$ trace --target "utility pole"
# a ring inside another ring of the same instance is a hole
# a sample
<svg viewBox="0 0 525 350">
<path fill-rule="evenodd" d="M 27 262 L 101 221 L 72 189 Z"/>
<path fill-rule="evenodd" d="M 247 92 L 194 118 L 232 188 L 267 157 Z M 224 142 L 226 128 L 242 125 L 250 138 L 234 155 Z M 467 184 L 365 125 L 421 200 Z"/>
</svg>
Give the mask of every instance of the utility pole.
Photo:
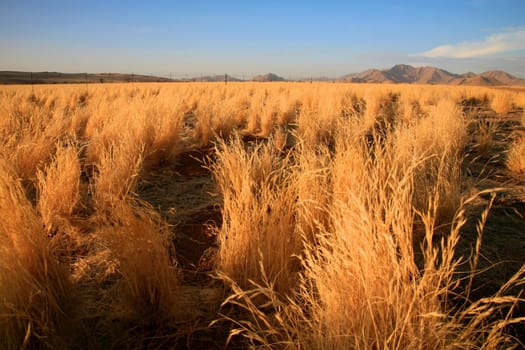
<svg viewBox="0 0 525 350">
<path fill-rule="evenodd" d="M 34 94 L 34 85 L 33 78 L 33 74 L 34 73 L 30 72 L 30 76 L 32 91 L 33 96 Z"/>
<path fill-rule="evenodd" d="M 225 84 L 227 84 L 227 75 L 225 72 L 224 79 Z"/>
</svg>

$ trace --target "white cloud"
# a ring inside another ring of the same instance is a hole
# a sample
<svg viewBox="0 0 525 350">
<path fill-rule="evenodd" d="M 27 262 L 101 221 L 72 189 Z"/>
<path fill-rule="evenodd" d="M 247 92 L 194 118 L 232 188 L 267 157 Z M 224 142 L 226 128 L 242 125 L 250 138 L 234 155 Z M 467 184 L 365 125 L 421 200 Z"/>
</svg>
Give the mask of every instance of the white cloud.
<svg viewBox="0 0 525 350">
<path fill-rule="evenodd" d="M 412 55 L 415 56 L 434 58 L 470 58 L 491 56 L 497 54 L 521 50 L 525 50 L 525 28 L 519 28 L 513 30 L 488 36 L 483 41 L 465 42 L 438 46 L 428 51 Z"/>
</svg>

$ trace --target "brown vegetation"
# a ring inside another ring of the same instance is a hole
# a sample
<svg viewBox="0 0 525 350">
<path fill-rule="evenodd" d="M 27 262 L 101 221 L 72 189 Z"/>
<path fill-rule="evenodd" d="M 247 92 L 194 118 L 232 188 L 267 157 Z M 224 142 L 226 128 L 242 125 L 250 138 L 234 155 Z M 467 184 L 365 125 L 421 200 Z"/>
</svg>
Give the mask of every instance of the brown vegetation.
<svg viewBox="0 0 525 350">
<path fill-rule="evenodd" d="M 3 87 L 0 91 L 0 339 L 1 348 L 284 348 L 299 349 L 400 348 L 482 349 L 523 346 L 525 262 L 524 95 L 522 90 L 432 86 L 277 83 L 182 84 L 78 86 Z"/>
</svg>

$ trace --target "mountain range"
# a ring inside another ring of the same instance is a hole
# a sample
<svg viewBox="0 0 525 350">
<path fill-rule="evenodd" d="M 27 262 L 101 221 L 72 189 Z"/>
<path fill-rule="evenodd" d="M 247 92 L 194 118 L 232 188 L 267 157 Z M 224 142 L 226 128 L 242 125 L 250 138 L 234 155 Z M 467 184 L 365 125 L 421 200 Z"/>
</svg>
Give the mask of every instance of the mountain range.
<svg viewBox="0 0 525 350">
<path fill-rule="evenodd" d="M 429 66 L 423 67 L 414 67 L 410 65 L 399 64 L 385 70 L 371 69 L 362 72 L 349 74 L 336 78 L 314 78 L 306 79 L 302 81 L 331 81 L 361 83 L 392 83 L 425 84 L 468 85 L 487 86 L 525 86 L 525 80 L 514 76 L 500 70 L 489 71 L 479 74 L 470 72 L 463 74 L 455 74 L 439 68 Z M 229 75 L 204 76 L 181 80 L 145 75 L 110 73 L 99 73 L 95 74 L 77 73 L 37 72 L 0 71 L 0 84 L 32 84 L 81 83 L 130 82 L 178 82 L 182 81 L 231 82 L 245 81 Z M 259 82 L 286 81 L 286 79 L 273 73 L 255 76 L 250 80 Z"/>
<path fill-rule="evenodd" d="M 436 84 L 459 85 L 476 85 L 487 86 L 514 85 L 525 86 L 525 79 L 518 78 L 500 70 L 495 70 L 477 74 L 470 72 L 463 74 L 455 74 L 439 68 L 427 66 L 425 67 L 414 67 L 409 65 L 399 64 L 389 69 L 383 70 L 372 69 L 357 73 L 349 74 L 342 77 L 342 80 L 347 82 L 370 83 L 397 83 L 420 84 Z"/>
</svg>

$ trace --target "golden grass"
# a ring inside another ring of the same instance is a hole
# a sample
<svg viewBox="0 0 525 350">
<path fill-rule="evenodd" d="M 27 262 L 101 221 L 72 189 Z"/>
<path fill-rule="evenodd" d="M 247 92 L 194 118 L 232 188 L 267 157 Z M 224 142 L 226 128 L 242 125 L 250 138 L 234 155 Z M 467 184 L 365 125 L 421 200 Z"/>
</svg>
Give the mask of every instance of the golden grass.
<svg viewBox="0 0 525 350">
<path fill-rule="evenodd" d="M 501 114 L 505 114 L 511 111 L 513 107 L 514 103 L 514 95 L 510 92 L 503 91 L 495 94 L 492 99 L 490 106 L 496 113 Z"/>
<path fill-rule="evenodd" d="M 54 118 L 53 111 L 51 107 L 46 106 L 45 102 L 34 95 L 28 95 L 14 100 L 15 107 L 8 110 L 3 121 L 6 126 L 2 133 L 2 142 L 1 146 L 3 154 L 7 155 L 14 160 L 13 163 L 17 175 L 26 180 L 34 180 L 36 175 L 37 168 L 49 160 L 58 137 L 62 132 L 63 124 Z"/>
<path fill-rule="evenodd" d="M 524 321 L 507 313 L 524 301 L 509 292 L 513 288 L 519 291 L 525 280 L 523 268 L 493 296 L 470 302 L 468 293 L 451 300 L 459 280 L 458 244 L 474 199 L 463 163 L 469 148 L 479 157 L 490 159 L 494 150 L 496 125 L 476 122 L 476 110 L 490 108 L 501 115 L 512 115 L 523 102 L 523 92 L 499 89 L 431 86 L 330 84 L 192 83 L 34 87 L 1 87 L 0 92 L 0 292 L 0 343 L 3 348 L 77 347 L 97 348 L 170 347 L 181 331 L 196 327 L 182 289 L 185 283 L 175 258 L 174 233 L 178 228 L 167 225 L 159 210 L 139 200 L 139 182 L 153 170 L 177 168 L 181 151 L 212 149 L 207 165 L 217 186 L 223 223 L 216 227 L 218 250 L 213 273 L 228 287 L 221 315 L 211 313 L 208 318 L 229 322 L 230 338 L 242 336 L 246 347 L 316 349 L 502 348 L 519 345 L 506 333 L 508 325 Z M 519 178 L 523 173 L 523 141 L 516 140 L 507 153 L 506 167 Z M 480 229 L 475 259 L 479 258 L 482 233 Z M 482 215 L 480 228 L 487 219 L 488 208 Z M 475 135 L 468 135 L 468 125 L 474 125 Z M 456 300 L 467 300 L 459 308 Z"/>
<path fill-rule="evenodd" d="M 128 135 L 124 134 L 119 141 L 111 141 L 107 148 L 100 149 L 100 160 L 95 166 L 95 189 L 94 196 L 95 206 L 99 212 L 101 212 L 116 205 L 121 201 L 134 194 L 138 181 L 138 177 L 142 167 L 144 148 L 143 144 L 138 143 Z"/>
<path fill-rule="evenodd" d="M 481 348 L 511 344 L 512 340 L 502 332 L 502 326 L 516 321 L 490 323 L 489 315 L 501 306 L 518 302 L 519 298 L 489 298 L 483 302 L 454 312 L 449 303 L 450 291 L 457 282 L 456 274 L 460 261 L 454 255 L 465 220 L 461 211 L 449 218 L 449 231 L 444 235 L 437 227 L 443 219 L 438 212 L 443 204 L 442 188 L 450 186 L 445 177 L 437 175 L 427 192 L 427 207 L 419 209 L 413 207 L 412 202 L 426 156 L 425 149 L 415 153 L 409 149 L 397 148 L 400 143 L 374 144 L 371 149 L 362 139 L 349 137 L 349 131 L 337 133 L 337 146 L 333 158 L 327 153 L 318 152 L 317 157 L 325 157 L 330 166 L 329 180 L 311 181 L 310 186 L 323 188 L 330 193 L 331 201 L 326 202 L 323 195 L 315 194 L 308 197 L 310 207 L 323 207 L 331 222 L 325 226 L 313 219 L 314 224 L 306 226 L 299 281 L 293 290 L 283 293 L 276 285 L 276 279 L 268 269 L 266 261 L 275 257 L 274 252 L 260 260 L 259 275 L 246 282 L 227 270 L 221 269 L 221 276 L 232 286 L 232 295 L 224 302 L 244 310 L 245 318 L 238 319 L 230 315 L 222 316 L 236 325 L 231 335 L 242 335 L 252 347 L 273 348 L 345 349 L 354 348 L 362 349 Z M 414 227 L 416 219 L 423 223 L 423 237 L 416 242 Z M 432 173 L 437 170 L 427 164 L 423 171 Z M 524 278 L 521 270 L 513 284 Z M 451 131 L 443 136 L 454 137 L 455 133 Z M 456 210 L 460 209 L 466 200 L 462 200 Z M 388 133 L 387 137 L 397 137 Z"/>
<path fill-rule="evenodd" d="M 404 129 L 399 130 L 396 147 L 399 154 L 406 153 L 409 163 L 412 156 L 417 155 L 422 158 L 415 174 L 414 206 L 419 210 L 425 210 L 428 205 L 428 194 L 436 190 L 436 195 L 439 200 L 437 217 L 437 221 L 441 224 L 447 224 L 451 222 L 461 202 L 462 194 L 467 189 L 462 189 L 463 180 L 461 170 L 463 151 L 468 141 L 468 137 L 466 129 L 467 122 L 453 101 L 443 99 L 436 102 L 436 105 L 427 107 L 426 116 L 421 118 Z"/>
<path fill-rule="evenodd" d="M 0 301 L 0 347 L 7 349 L 61 347 L 68 344 L 68 336 L 64 333 L 70 324 L 71 310 L 74 305 L 74 291 L 69 279 L 68 268 L 57 261 L 47 239 L 43 224 L 30 202 L 26 198 L 20 182 L 14 179 L 14 172 L 2 158 L 0 165 L 0 214 L 2 218 L 0 222 Z"/>
<path fill-rule="evenodd" d="M 52 161 L 43 170 L 39 170 L 37 174 L 38 186 L 38 208 L 47 232 L 54 233 L 65 226 L 68 226 L 80 199 L 80 183 L 81 167 L 78 155 L 79 151 L 73 142 L 59 145 Z"/>
<path fill-rule="evenodd" d="M 106 316 L 110 321 L 119 320 L 128 325 L 131 339 L 133 329 L 140 326 L 151 327 L 165 327 L 176 322 L 180 306 L 178 302 L 177 290 L 179 277 L 174 260 L 175 253 L 170 232 L 156 212 L 150 208 L 133 205 L 125 201 L 113 204 L 110 217 L 105 217 L 102 226 L 96 231 L 96 235 L 104 246 L 109 250 L 110 258 L 115 262 L 118 272 L 118 281 L 111 290 L 111 298 L 108 307 L 109 311 Z"/>
<path fill-rule="evenodd" d="M 506 164 L 507 168 L 513 172 L 518 178 L 522 177 L 525 172 L 525 139 L 521 138 L 513 142 L 507 154 Z"/>
<path fill-rule="evenodd" d="M 296 192 L 288 170 L 288 160 L 276 157 L 272 150 L 272 145 L 258 145 L 251 149 L 246 150 L 239 138 L 235 138 L 231 144 L 221 143 L 217 150 L 217 161 L 211 167 L 223 197 L 223 224 L 218 233 L 219 248 L 217 268 L 233 278 L 242 286 L 247 286 L 251 280 L 261 283 L 260 264 L 263 264 L 268 277 L 275 281 L 276 288 L 283 293 L 294 285 L 293 255 L 301 252 L 300 238 L 294 233 L 294 209 Z"/>
<path fill-rule="evenodd" d="M 484 121 L 478 121 L 477 132 L 474 136 L 475 142 L 476 150 L 480 157 L 487 159 L 493 154 L 493 148 L 495 144 L 494 137 L 498 131 L 497 129 L 497 125 L 494 121 L 490 120 L 486 120 Z"/>
</svg>

